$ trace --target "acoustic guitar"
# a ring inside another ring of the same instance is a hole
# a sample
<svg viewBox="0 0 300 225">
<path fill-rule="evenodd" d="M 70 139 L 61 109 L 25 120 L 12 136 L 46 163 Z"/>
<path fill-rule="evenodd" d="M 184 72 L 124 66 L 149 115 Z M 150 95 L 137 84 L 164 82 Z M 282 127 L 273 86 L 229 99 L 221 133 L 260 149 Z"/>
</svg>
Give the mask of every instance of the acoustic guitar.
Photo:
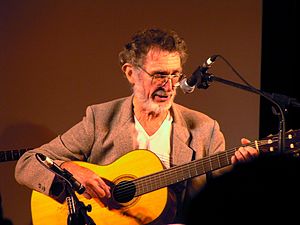
<svg viewBox="0 0 300 225">
<path fill-rule="evenodd" d="M 93 171 L 103 178 L 112 188 L 112 198 L 100 200 L 94 198 L 89 200 L 78 194 L 76 194 L 80 200 L 86 205 L 90 205 L 93 209 L 88 214 L 94 221 L 98 225 L 130 225 L 153 224 L 162 219 L 162 216 L 167 216 L 166 209 L 169 202 L 168 193 L 168 186 L 184 181 L 231 164 L 231 158 L 238 147 L 220 153 L 195 160 L 185 164 L 172 167 L 168 169 L 163 169 L 162 163 L 156 155 L 150 151 L 146 150 L 134 150 L 120 158 L 111 164 L 104 166 L 95 165 L 85 162 L 74 162 Z M 32 194 L 31 205 L 32 219 L 34 225 L 67 225 L 68 207 L 66 201 L 62 204 L 39 192 L 33 190 Z M 278 152 L 278 135 L 271 135 L 264 139 L 250 143 L 249 145 L 257 149 L 262 153 Z M 285 148 L 284 153 L 292 153 L 298 156 L 300 149 L 300 130 L 292 131 L 285 132 Z"/>
</svg>

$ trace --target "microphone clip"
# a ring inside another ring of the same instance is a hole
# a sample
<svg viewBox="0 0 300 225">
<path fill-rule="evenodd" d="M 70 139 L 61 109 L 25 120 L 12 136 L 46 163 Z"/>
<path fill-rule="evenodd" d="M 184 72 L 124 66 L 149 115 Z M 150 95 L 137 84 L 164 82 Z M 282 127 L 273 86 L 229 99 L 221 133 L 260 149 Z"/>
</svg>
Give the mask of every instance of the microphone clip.
<svg viewBox="0 0 300 225">
<path fill-rule="evenodd" d="M 196 85 L 196 87 L 199 89 L 207 89 L 209 87 L 213 80 L 212 76 L 213 76 L 212 74 L 205 72 L 207 73 L 203 73 L 200 77 L 199 75 Z"/>
<path fill-rule="evenodd" d="M 40 153 L 36 153 L 35 155 L 38 161 L 45 167 L 49 170 L 54 173 L 60 177 L 75 191 L 79 194 L 81 194 L 85 191 L 85 187 L 77 180 L 74 178 L 72 173 L 65 169 L 63 169 L 59 166 L 51 159 Z"/>
</svg>

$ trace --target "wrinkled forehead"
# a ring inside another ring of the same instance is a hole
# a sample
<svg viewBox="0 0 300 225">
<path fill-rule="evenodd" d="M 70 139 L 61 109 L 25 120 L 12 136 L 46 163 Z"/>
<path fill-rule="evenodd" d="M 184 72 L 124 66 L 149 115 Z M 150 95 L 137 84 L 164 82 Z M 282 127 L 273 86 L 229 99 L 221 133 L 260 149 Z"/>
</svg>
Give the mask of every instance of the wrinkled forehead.
<svg viewBox="0 0 300 225">
<path fill-rule="evenodd" d="M 171 52 L 157 48 L 151 48 L 145 57 L 144 62 L 144 67 L 149 67 L 164 66 L 177 69 L 181 68 L 181 63 L 180 54 L 177 52 Z"/>
</svg>

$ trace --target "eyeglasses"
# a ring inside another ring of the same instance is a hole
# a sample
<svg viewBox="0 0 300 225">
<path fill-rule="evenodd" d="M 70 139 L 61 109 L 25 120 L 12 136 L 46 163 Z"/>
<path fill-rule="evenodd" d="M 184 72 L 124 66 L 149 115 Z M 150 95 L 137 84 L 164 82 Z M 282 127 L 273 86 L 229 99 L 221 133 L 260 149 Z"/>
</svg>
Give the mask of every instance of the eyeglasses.
<svg viewBox="0 0 300 225">
<path fill-rule="evenodd" d="M 154 84 L 162 86 L 164 85 L 168 82 L 169 78 L 171 80 L 173 87 L 177 87 L 180 86 L 180 81 L 184 78 L 183 74 L 163 74 L 157 73 L 151 74 L 145 70 L 145 69 L 140 66 L 136 66 L 152 78 L 153 83 L 156 83 Z"/>
</svg>

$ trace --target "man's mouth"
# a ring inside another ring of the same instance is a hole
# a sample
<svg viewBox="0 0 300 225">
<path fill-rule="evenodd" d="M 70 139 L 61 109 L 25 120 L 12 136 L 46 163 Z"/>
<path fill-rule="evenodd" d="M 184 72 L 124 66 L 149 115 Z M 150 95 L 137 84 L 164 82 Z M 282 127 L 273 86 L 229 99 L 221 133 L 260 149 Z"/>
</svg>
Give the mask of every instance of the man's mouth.
<svg viewBox="0 0 300 225">
<path fill-rule="evenodd" d="M 152 96 L 153 96 L 154 100 L 161 101 L 159 102 L 163 101 L 167 101 L 171 96 L 170 92 L 169 94 L 163 90 L 157 90 L 159 91 L 155 91 Z"/>
</svg>

